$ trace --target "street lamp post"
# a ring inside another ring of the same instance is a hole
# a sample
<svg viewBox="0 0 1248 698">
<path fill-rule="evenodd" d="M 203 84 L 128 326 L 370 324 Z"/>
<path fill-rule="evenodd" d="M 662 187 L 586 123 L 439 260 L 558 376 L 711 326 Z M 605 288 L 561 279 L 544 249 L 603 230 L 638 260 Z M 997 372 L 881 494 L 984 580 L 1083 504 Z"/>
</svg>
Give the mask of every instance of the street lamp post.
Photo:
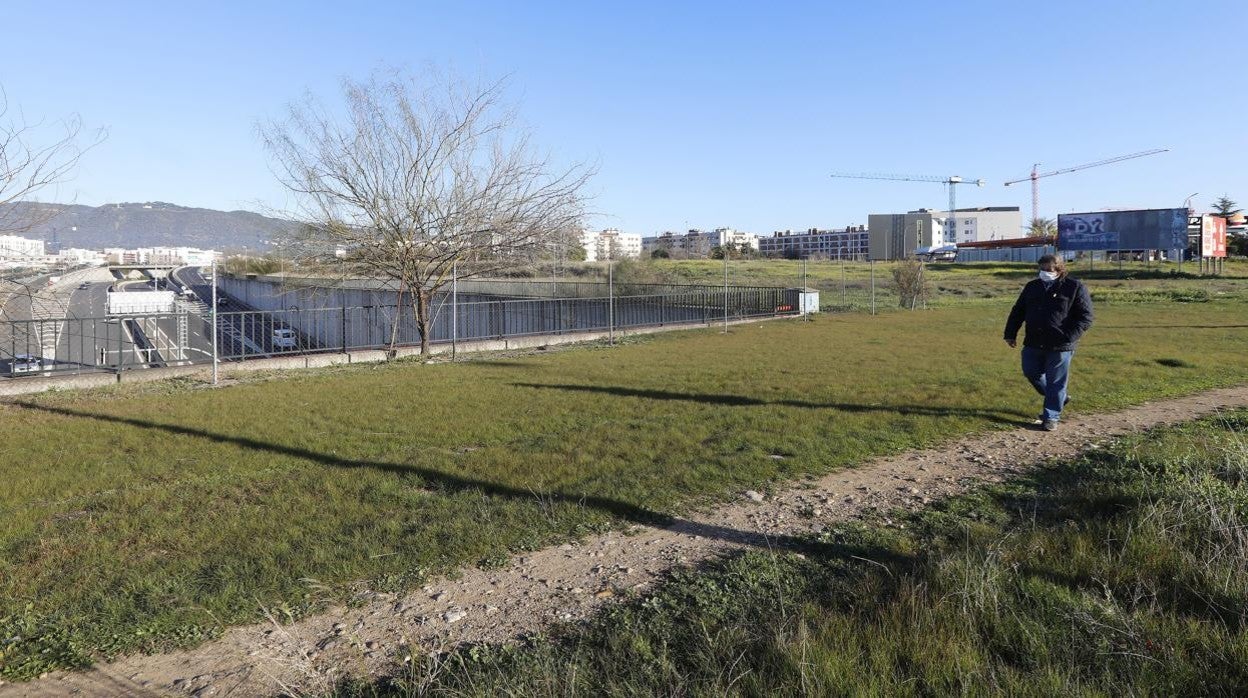
<svg viewBox="0 0 1248 698">
<path fill-rule="evenodd" d="M 1187 211 L 1189 218 L 1196 212 L 1191 207 L 1191 200 L 1200 193 L 1194 193 L 1185 198 L 1184 207 Z M 1182 272 L 1182 262 L 1186 252 L 1186 248 L 1177 250 L 1179 259 L 1179 271 Z M 1203 272 L 1203 258 L 1199 261 L 1202 265 L 1202 274 Z"/>
<path fill-rule="evenodd" d="M 218 324 L 217 267 L 216 259 L 214 254 L 211 267 L 212 282 L 211 293 L 211 305 L 212 327 L 211 335 L 212 345 L 212 385 L 218 385 L 218 366 L 219 362 L 218 339 Z"/>
</svg>

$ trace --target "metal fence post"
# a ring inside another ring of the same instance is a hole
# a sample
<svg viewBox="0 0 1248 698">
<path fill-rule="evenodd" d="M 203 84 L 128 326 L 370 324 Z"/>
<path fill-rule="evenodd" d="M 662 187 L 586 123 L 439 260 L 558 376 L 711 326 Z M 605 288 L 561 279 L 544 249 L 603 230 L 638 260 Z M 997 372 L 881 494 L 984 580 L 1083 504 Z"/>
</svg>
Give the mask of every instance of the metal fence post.
<svg viewBox="0 0 1248 698">
<path fill-rule="evenodd" d="M 841 269 L 842 295 L 842 306 L 848 308 L 847 294 L 846 272 L 844 259 L 842 255 L 841 257 L 839 257 Z"/>
<path fill-rule="evenodd" d="M 347 302 L 347 297 L 344 278 L 343 286 L 339 288 L 339 297 L 341 308 L 341 350 L 344 355 L 349 351 L 347 320 L 348 307 Z M 326 324 L 328 321 L 328 314 L 325 318 Z"/>
<path fill-rule="evenodd" d="M 871 314 L 876 315 L 876 294 L 875 271 L 875 260 L 870 260 L 871 299 Z"/>
<path fill-rule="evenodd" d="M 798 296 L 798 301 L 801 314 L 803 321 L 808 321 L 806 306 L 807 278 L 807 259 L 803 256 L 802 263 L 802 279 L 801 290 Z"/>
<path fill-rule="evenodd" d="M 457 260 L 452 267 L 452 361 L 456 361 L 457 351 L 458 325 L 458 308 L 457 285 Z"/>
<path fill-rule="evenodd" d="M 723 302 L 723 333 L 728 333 L 728 255 L 726 246 L 721 245 L 721 252 L 723 256 L 723 266 L 724 278 L 723 291 L 724 295 Z"/>
<path fill-rule="evenodd" d="M 609 255 L 608 260 L 608 292 L 609 290 L 608 316 L 609 344 L 614 346 L 614 297 L 613 274 L 613 260 Z"/>
</svg>

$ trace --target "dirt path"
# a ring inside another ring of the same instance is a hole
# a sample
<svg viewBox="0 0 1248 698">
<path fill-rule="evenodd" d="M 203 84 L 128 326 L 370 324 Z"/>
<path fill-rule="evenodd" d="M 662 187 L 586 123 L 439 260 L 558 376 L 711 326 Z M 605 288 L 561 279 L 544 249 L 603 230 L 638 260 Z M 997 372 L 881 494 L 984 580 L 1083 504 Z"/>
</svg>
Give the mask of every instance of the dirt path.
<svg viewBox="0 0 1248 698">
<path fill-rule="evenodd" d="M 965 491 L 979 483 L 1004 480 L 1052 458 L 1067 458 L 1111 439 L 1154 426 L 1181 422 L 1229 408 L 1248 406 L 1248 385 L 1143 405 L 1114 413 L 1071 417 L 1053 434 L 1024 428 L 964 439 L 941 447 L 879 459 L 768 496 L 747 492 L 738 503 L 689 517 L 663 529 L 640 526 L 513 558 L 503 569 L 467 569 L 460 578 L 439 580 L 410 595 L 368 594 L 359 608 L 340 608 L 290 625 L 262 624 L 231 629 L 222 638 L 193 650 L 163 655 L 129 657 L 79 673 L 58 672 L 30 683 L 0 685 L 0 696 L 141 695 L 247 696 L 289 690 L 318 693 L 345 673 L 357 675 L 392 673 L 405 658 L 467 642 L 500 642 L 537 631 L 554 622 L 583 618 L 629 589 L 644 589 L 675 565 L 694 563 L 742 546 L 782 544 L 786 536 L 814 532 L 874 509 L 912 508 Z"/>
</svg>

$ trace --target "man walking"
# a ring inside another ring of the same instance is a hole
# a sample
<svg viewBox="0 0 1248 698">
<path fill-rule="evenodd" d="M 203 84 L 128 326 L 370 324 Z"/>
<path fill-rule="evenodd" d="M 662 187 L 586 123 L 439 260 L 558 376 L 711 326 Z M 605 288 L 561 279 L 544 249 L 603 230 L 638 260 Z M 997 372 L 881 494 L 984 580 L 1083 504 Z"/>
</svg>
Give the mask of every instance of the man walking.
<svg viewBox="0 0 1248 698">
<path fill-rule="evenodd" d="M 1092 302 L 1086 286 L 1067 275 L 1064 261 L 1056 255 L 1044 255 L 1038 261 L 1039 275 L 1024 286 L 1008 317 L 1003 337 L 1010 347 L 1015 347 L 1018 330 L 1025 324 L 1026 329 L 1022 352 L 1022 373 L 1044 398 L 1044 407 L 1040 417 L 1041 427 L 1047 431 L 1056 431 L 1063 408 L 1068 401 L 1067 386 L 1071 360 L 1077 343 L 1093 322 Z"/>
</svg>

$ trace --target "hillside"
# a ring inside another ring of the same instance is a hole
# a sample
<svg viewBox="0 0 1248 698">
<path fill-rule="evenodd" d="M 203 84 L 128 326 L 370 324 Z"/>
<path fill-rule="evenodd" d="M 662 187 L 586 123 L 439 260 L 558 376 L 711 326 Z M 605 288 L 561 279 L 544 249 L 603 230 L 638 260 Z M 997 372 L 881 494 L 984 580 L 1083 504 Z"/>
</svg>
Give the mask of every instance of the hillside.
<svg viewBox="0 0 1248 698">
<path fill-rule="evenodd" d="M 185 246 L 223 250 L 262 249 L 269 246 L 269 242 L 292 226 L 290 222 L 247 211 L 224 211 L 187 207 L 161 202 L 107 204 L 97 207 L 29 202 L 16 202 L 0 208 L 0 233 L 9 232 L 31 238 L 42 239 L 50 243 L 57 241 L 62 248 L 75 247 L 94 249 L 109 247 Z"/>
</svg>

